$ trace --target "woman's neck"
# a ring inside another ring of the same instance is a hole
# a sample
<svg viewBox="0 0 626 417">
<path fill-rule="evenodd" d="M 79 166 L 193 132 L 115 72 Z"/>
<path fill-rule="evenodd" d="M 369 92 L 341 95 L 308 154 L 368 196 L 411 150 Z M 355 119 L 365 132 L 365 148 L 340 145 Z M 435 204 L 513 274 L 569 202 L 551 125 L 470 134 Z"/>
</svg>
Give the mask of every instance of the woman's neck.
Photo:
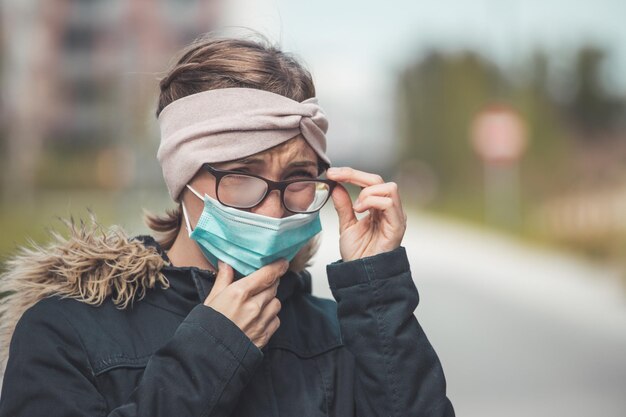
<svg viewBox="0 0 626 417">
<path fill-rule="evenodd" d="M 191 266 L 216 272 L 217 268 L 212 265 L 211 264 L 204 255 L 196 242 L 189 238 L 185 225 L 182 225 L 174 242 L 170 248 L 166 253 L 173 266 L 183 267 L 184 266 Z"/>
</svg>

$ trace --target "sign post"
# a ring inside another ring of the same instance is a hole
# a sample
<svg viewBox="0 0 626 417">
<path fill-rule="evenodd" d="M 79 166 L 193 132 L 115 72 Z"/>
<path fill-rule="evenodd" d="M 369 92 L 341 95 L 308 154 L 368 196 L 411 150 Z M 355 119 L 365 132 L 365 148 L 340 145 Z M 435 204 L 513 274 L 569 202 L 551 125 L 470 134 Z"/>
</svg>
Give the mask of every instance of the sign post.
<svg viewBox="0 0 626 417">
<path fill-rule="evenodd" d="M 474 118 L 471 128 L 471 142 L 475 151 L 482 158 L 484 169 L 485 215 L 487 223 L 513 228 L 519 227 L 521 220 L 521 212 L 519 162 L 526 148 L 527 140 L 525 123 L 517 111 L 506 105 L 491 105 L 480 111 Z"/>
</svg>

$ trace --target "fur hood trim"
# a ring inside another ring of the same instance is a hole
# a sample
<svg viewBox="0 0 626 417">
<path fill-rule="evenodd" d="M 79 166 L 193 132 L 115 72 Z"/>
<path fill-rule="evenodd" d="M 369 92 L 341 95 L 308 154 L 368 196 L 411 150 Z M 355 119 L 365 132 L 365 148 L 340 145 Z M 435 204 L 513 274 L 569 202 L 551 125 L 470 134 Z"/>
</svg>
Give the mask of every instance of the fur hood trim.
<svg viewBox="0 0 626 417">
<path fill-rule="evenodd" d="M 0 301 L 0 371 L 4 369 L 8 353 L 9 344 L 17 322 L 26 310 L 42 299 L 52 296 L 75 299 L 91 305 L 101 305 L 108 296 L 119 309 L 126 309 L 136 299 L 143 298 L 147 290 L 159 285 L 163 288 L 169 288 L 169 280 L 159 271 L 167 263 L 154 247 L 145 246 L 141 241 L 130 239 L 118 225 L 104 229 L 97 221 L 94 214 L 90 213 L 90 222 L 61 219 L 70 232 L 67 238 L 55 231 L 50 231 L 53 240 L 44 247 L 30 240 L 27 246 L 19 247 L 16 253 L 5 262 L 6 271 L 0 275 Z"/>
</svg>

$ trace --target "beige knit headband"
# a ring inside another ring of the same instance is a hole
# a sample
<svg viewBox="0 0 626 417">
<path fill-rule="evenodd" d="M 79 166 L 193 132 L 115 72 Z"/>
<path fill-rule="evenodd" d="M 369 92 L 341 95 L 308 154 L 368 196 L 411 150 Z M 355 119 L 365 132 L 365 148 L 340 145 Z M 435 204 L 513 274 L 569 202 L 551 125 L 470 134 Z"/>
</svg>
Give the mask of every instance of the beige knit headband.
<svg viewBox="0 0 626 417">
<path fill-rule="evenodd" d="M 203 163 L 222 162 L 243 158 L 270 148 L 301 134 L 324 162 L 330 164 L 330 160 L 325 153 L 328 122 L 324 113 L 315 97 L 299 102 L 281 95 L 258 89 L 248 88 L 226 88 L 205 91 L 178 99 L 166 106 L 161 112 L 158 119 L 161 133 L 161 140 L 157 155 L 170 196 L 177 202 L 183 189 L 201 167 Z"/>
</svg>

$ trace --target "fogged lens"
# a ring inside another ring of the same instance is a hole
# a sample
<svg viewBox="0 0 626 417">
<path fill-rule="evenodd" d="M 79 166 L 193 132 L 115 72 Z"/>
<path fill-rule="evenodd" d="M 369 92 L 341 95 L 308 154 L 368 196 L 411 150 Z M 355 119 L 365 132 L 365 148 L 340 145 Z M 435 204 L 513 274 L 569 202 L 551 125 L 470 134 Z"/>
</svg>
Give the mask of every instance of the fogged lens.
<svg viewBox="0 0 626 417">
<path fill-rule="evenodd" d="M 247 208 L 252 207 L 259 203 L 263 198 L 267 189 L 267 183 L 261 179 L 244 175 L 229 174 L 221 178 L 217 192 L 219 200 L 224 204 L 240 208 Z"/>
<path fill-rule="evenodd" d="M 314 181 L 299 181 L 290 184 L 286 188 L 284 194 L 284 202 L 287 209 L 294 212 L 309 212 L 319 210 L 325 203 L 329 196 L 329 187 L 326 183 Z"/>
</svg>

